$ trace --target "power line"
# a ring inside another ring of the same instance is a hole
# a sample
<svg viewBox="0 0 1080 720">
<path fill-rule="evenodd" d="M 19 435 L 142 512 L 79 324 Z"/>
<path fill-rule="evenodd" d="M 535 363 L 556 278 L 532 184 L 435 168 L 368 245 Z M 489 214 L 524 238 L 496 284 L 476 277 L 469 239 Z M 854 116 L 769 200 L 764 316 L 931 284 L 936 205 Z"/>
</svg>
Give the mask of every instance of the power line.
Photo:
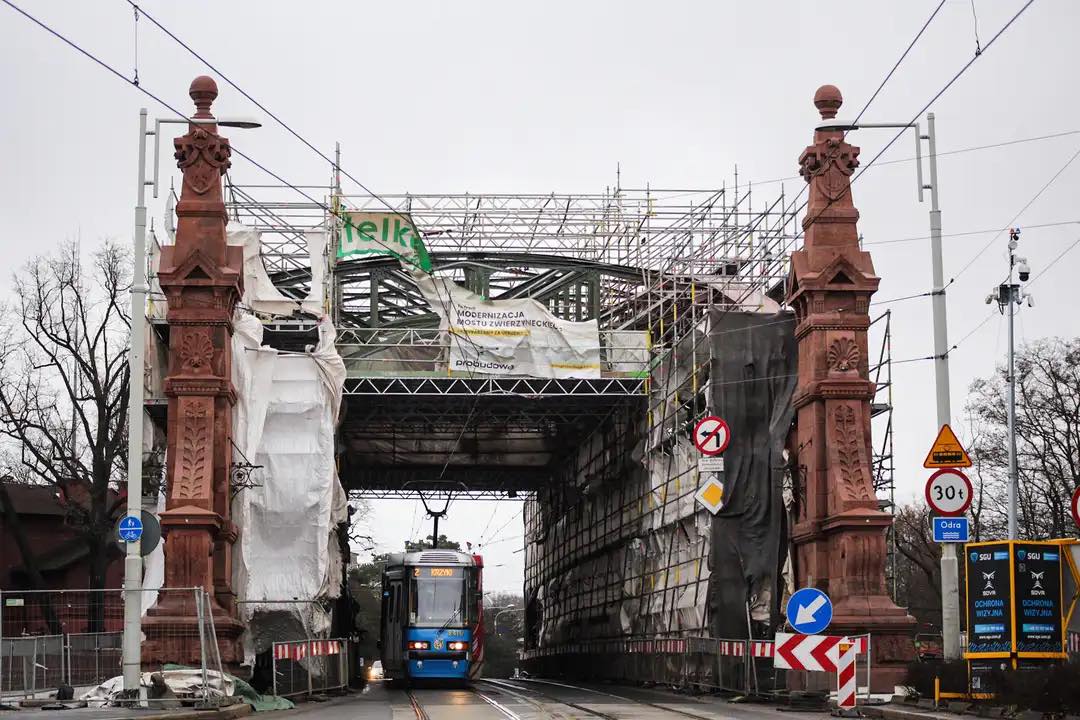
<svg viewBox="0 0 1080 720">
<path fill-rule="evenodd" d="M 898 244 L 921 240 L 930 239 L 929 235 L 861 242 L 863 246 Z M 1080 224 L 1080 219 L 1031 224 L 1024 223 L 1023 227 L 1024 231 L 1043 228 L 1057 227 L 1076 224 Z M 945 233 L 940 237 L 960 237 L 1002 232 L 1004 228 L 996 227 L 986 229 Z"/>
<path fill-rule="evenodd" d="M 914 114 L 908 124 L 910 127 L 921 116 L 954 84 L 961 78 L 964 74 L 1013 24 L 1036 0 L 1028 0 L 1025 4 L 1004 24 L 985 46 L 982 53 L 975 55 L 962 66 L 924 105 L 921 109 Z M 909 128 L 903 126 L 885 145 L 851 180 L 847 192 L 850 193 L 851 186 L 870 169 L 883 154 L 889 150 Z M 814 216 L 810 220 L 808 225 L 813 225 L 817 219 L 842 197 L 846 194 L 842 193 L 835 200 L 831 200 Z M 809 200 L 806 200 L 796 213 L 808 205 Z"/>
<path fill-rule="evenodd" d="M 1065 171 L 1080 155 L 1080 147 L 1053 176 L 1048 180 L 1010 221 L 994 235 L 989 242 L 985 245 L 946 283 L 945 288 L 950 286 L 984 254 L 1002 234 L 1015 224 L 1027 209 L 1036 202 L 1039 198 Z"/>
<path fill-rule="evenodd" d="M 141 85 L 130 80 L 113 67 L 48 25 L 27 12 L 9 0 L 1 0 L 8 6 L 41 28 L 116 77 L 135 88 L 182 119 L 186 120 L 190 123 L 193 119 Z M 322 209 L 330 216 L 335 217 L 353 227 L 349 218 L 342 218 L 339 213 L 245 153 L 233 143 L 229 142 L 230 150 L 246 160 L 265 173 Z M 412 266 L 422 270 L 416 261 L 401 256 L 388 244 L 378 239 L 372 238 L 375 242 Z M 444 304 L 436 282 L 434 290 L 445 312 L 447 307 L 457 307 L 448 291 L 448 302 Z M 382 198 L 372 193 L 372 196 L 377 198 L 395 214 L 411 225 L 411 220 L 392 207 Z M 476 347 L 467 330 L 465 330 L 466 341 Z M 348 177 L 367 191 L 366 187 L 346 172 Z M 221 139 L 226 139 L 219 135 L 203 128 L 205 132 Z M 160 27 L 157 22 L 143 11 L 144 15 Z M 304 141 L 308 145 L 318 153 L 317 149 Z M 469 376 L 473 377 L 473 372 L 469 370 Z M 434 274 L 429 271 L 425 271 L 430 276 Z"/>
<path fill-rule="evenodd" d="M 946 0 L 941 1 L 901 55 L 892 68 L 866 103 L 863 108 L 857 116 L 853 124 L 857 124 L 863 115 L 896 71 L 926 30 L 930 24 L 944 5 Z"/>
</svg>

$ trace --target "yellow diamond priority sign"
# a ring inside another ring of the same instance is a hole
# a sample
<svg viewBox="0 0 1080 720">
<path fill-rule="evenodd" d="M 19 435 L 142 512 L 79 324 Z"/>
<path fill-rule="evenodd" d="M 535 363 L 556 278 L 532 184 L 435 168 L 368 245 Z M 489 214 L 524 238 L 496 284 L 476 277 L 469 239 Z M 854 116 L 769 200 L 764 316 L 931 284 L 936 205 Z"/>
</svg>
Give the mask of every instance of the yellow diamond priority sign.
<svg viewBox="0 0 1080 720">
<path fill-rule="evenodd" d="M 942 468 L 971 467 L 972 463 L 968 455 L 949 425 L 945 424 L 941 428 L 924 462 L 924 468 Z"/>
<path fill-rule="evenodd" d="M 696 500 L 709 510 L 711 514 L 716 515 L 722 508 L 724 504 L 724 484 L 715 478 L 709 478 L 699 489 L 695 496 Z"/>
</svg>

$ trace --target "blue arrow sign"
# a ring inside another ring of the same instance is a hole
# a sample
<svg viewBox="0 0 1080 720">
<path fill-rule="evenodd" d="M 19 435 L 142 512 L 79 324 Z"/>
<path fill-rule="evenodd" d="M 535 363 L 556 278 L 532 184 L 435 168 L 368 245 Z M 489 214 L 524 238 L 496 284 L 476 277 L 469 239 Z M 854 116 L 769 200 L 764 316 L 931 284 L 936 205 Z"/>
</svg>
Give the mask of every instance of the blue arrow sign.
<svg viewBox="0 0 1080 720">
<path fill-rule="evenodd" d="M 141 518 L 129 515 L 124 517 L 120 522 L 118 530 L 119 537 L 121 541 L 129 543 L 138 542 L 143 534 L 143 526 Z"/>
<path fill-rule="evenodd" d="M 789 599 L 786 606 L 786 613 L 788 622 L 797 633 L 811 635 L 820 633 L 826 629 L 832 620 L 833 608 L 830 598 L 823 592 L 815 588 L 803 588 L 794 593 Z"/>
<path fill-rule="evenodd" d="M 967 517 L 934 517 L 932 526 L 933 530 L 933 541 L 941 543 L 949 542 L 964 543 L 969 542 L 969 521 Z"/>
</svg>

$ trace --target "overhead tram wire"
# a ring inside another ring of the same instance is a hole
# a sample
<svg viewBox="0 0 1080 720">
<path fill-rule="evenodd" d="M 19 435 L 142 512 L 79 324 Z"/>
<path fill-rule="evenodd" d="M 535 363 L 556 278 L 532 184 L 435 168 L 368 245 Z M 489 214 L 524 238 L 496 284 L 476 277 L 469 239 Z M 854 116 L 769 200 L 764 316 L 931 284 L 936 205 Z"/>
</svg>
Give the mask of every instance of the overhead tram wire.
<svg viewBox="0 0 1080 720">
<path fill-rule="evenodd" d="M 1080 237 L 1079 236 L 1038 273 L 1027 282 L 1028 288 L 1042 277 L 1071 251 L 1080 244 Z M 994 318 L 1001 316 L 997 310 L 993 310 L 948 349 L 946 356 L 950 354 Z M 897 361 L 892 362 L 898 364 L 936 358 L 932 355 L 930 356 Z"/>
<path fill-rule="evenodd" d="M 369 188 L 337 162 L 329 157 L 264 105 L 235 83 L 232 79 L 148 13 L 132 0 L 125 0 L 133 7 L 170 38 L 221 78 L 233 88 L 271 118 L 279 125 L 332 167 L 336 169 L 388 209 L 392 213 L 413 227 L 412 220 L 392 205 L 384 198 Z M 478 344 L 472 340 L 467 330 L 463 327 L 467 342 L 474 347 Z M 457 309 L 452 296 L 448 293 L 447 300 L 449 307 Z M 336 217 L 336 213 L 321 203 L 317 203 L 330 215 Z M 311 199 L 296 186 L 286 183 L 294 190 Z M 436 283 L 434 290 L 443 302 Z M 393 250 L 390 246 L 376 240 L 389 250 Z M 469 369 L 470 379 L 475 374 Z"/>
<path fill-rule="evenodd" d="M 986 53 L 1027 9 L 1033 4 L 1036 0 L 1027 0 L 1023 6 L 1001 27 L 982 49 L 981 53 L 975 55 L 964 64 L 943 87 L 934 94 L 924 106 L 913 115 L 908 125 L 912 125 L 950 88 L 958 81 L 975 62 Z M 848 190 L 850 195 L 850 189 L 899 139 L 909 128 L 905 127 L 900 129 L 878 153 L 851 178 Z M 808 225 L 813 225 L 839 198 L 830 201 L 814 216 L 810 218 Z M 801 210 L 808 205 L 809 199 L 798 209 Z"/>
<path fill-rule="evenodd" d="M 985 245 L 946 283 L 945 288 L 951 286 L 956 280 L 961 275 L 973 265 L 997 240 L 1000 236 L 1014 226 L 1019 219 L 1042 195 L 1070 166 L 1080 155 L 1080 147 L 1064 164 L 1034 195 L 1013 217 L 1003 228 L 999 229 L 989 242 Z"/>
<path fill-rule="evenodd" d="M 182 119 L 190 123 L 193 119 L 148 89 L 142 84 L 135 83 L 109 64 L 50 26 L 29 13 L 10 0 L 0 0 L 5 4 L 32 22 L 108 72 L 141 92 Z M 246 160 L 260 170 L 322 209 L 330 216 L 338 215 L 328 206 L 242 151 L 234 143 L 229 142 L 230 150 Z M 393 247 L 382 241 L 375 238 L 375 242 L 397 256 Z M 392 212 L 411 223 L 406 217 L 391 207 Z M 218 133 L 211 133 L 204 128 L 204 132 L 223 139 Z M 466 331 L 466 341 L 475 346 L 473 342 Z M 455 307 L 453 298 L 449 297 L 449 307 Z M 158 25 L 156 21 L 143 11 L 143 15 Z M 434 292 L 441 297 L 436 284 Z M 469 374 L 471 379 L 474 375 L 470 369 Z M 350 174 L 350 179 L 357 182 Z M 415 267 L 417 263 L 409 263 Z M 380 196 L 380 201 L 386 204 Z"/>
<path fill-rule="evenodd" d="M 1080 129 L 1075 129 L 1037 136 L 1007 140 L 994 143 L 967 147 L 946 151 L 938 151 L 937 156 L 939 160 L 943 157 L 1000 148 L 1029 143 L 1062 138 L 1080 134 Z M 670 194 L 654 196 L 655 200 L 667 200 L 716 192 L 710 189 L 688 190 L 675 191 Z M 759 186 L 801 180 L 801 175 L 792 175 L 764 180 L 751 181 L 748 185 Z M 876 162 L 875 167 L 880 168 L 884 166 L 917 161 L 917 156 L 911 156 Z M 625 191 L 635 191 L 639 188 L 626 188 Z"/>
<path fill-rule="evenodd" d="M 945 4 L 945 0 L 941 1 L 924 23 L 915 36 L 899 57 L 885 77 L 871 96 L 863 106 L 857 116 L 855 122 L 857 123 L 869 108 L 906 58 L 917 43 L 938 13 Z M 734 239 L 734 242 L 738 242 L 752 233 L 757 229 L 757 225 L 764 219 L 766 213 L 762 213 L 751 227 L 743 231 L 739 236 Z M 809 183 L 803 185 L 799 192 L 793 200 L 791 204 L 793 205 L 808 191 Z M 719 193 L 716 193 L 709 199 L 709 205 L 710 209 L 717 200 Z M 792 214 L 797 216 L 800 211 L 808 205 L 808 199 L 796 210 Z M 801 233 L 796 232 L 795 239 L 797 240 Z M 674 253 L 672 263 L 669 263 L 669 268 L 674 261 Z M 679 300 L 678 296 L 673 300 Z M 846 139 L 847 131 L 844 134 Z M 691 227 L 693 222 L 691 218 Z M 854 182 L 855 178 L 853 178 L 852 183 Z M 1029 3 L 1034 0 L 1029 0 Z M 887 150 L 889 146 L 884 149 Z"/>
<path fill-rule="evenodd" d="M 901 238 L 867 241 L 862 242 L 863 246 L 894 244 L 899 244 L 929 239 L 929 235 Z M 1060 221 L 1022 225 L 1024 230 L 1038 229 L 1080 224 L 1080 219 Z M 983 234 L 998 233 L 1003 230 L 998 227 L 977 230 L 945 233 L 941 237 L 955 237 L 979 235 Z"/>
</svg>

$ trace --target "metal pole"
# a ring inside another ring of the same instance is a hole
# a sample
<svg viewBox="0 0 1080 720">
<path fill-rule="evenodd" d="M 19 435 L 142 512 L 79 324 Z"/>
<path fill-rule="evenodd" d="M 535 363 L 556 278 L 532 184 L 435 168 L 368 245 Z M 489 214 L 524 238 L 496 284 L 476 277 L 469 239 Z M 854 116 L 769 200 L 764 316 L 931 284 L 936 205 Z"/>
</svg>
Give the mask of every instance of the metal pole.
<svg viewBox="0 0 1080 720">
<path fill-rule="evenodd" d="M 1017 515 L 1018 477 L 1016 451 L 1016 438 L 1015 415 L 1016 410 L 1015 395 L 1014 346 L 1014 314 L 1018 293 L 1018 286 L 1013 284 L 1013 270 L 1015 262 L 1014 252 L 1010 248 L 1009 267 L 1009 275 L 1007 287 L 1008 321 L 1008 451 L 1009 472 L 1008 493 L 1008 539 L 1013 540 L 1018 538 Z"/>
<path fill-rule="evenodd" d="M 931 199 L 930 222 L 933 286 L 932 291 L 932 307 L 933 313 L 937 417 L 939 426 L 950 423 L 951 416 L 948 355 L 947 319 L 942 252 L 942 232 L 938 185 L 935 122 L 934 113 L 927 113 L 929 164 L 931 190 Z"/>
<path fill-rule="evenodd" d="M 131 333 L 129 355 L 128 458 L 128 483 L 127 514 L 141 518 L 142 502 L 142 461 L 144 394 L 144 342 L 146 283 L 145 270 L 146 220 L 145 192 L 147 111 L 144 107 L 140 110 L 139 129 L 137 201 L 135 215 L 134 262 L 131 295 Z M 141 675 L 141 617 L 142 561 L 139 542 L 133 542 L 126 545 L 124 593 L 124 622 L 122 659 L 124 687 L 127 692 L 139 691 Z"/>
<path fill-rule="evenodd" d="M 937 422 L 938 427 L 951 423 L 950 387 L 949 380 L 947 321 L 942 248 L 942 229 L 938 187 L 935 116 L 928 112 L 927 121 L 928 161 L 929 165 L 931 205 L 929 216 L 930 222 L 932 272 L 932 304 Z M 942 590 L 942 625 L 944 657 L 947 661 L 961 658 L 960 635 L 960 619 L 957 547 L 952 543 L 944 543 L 942 549 L 940 567 Z"/>
</svg>

